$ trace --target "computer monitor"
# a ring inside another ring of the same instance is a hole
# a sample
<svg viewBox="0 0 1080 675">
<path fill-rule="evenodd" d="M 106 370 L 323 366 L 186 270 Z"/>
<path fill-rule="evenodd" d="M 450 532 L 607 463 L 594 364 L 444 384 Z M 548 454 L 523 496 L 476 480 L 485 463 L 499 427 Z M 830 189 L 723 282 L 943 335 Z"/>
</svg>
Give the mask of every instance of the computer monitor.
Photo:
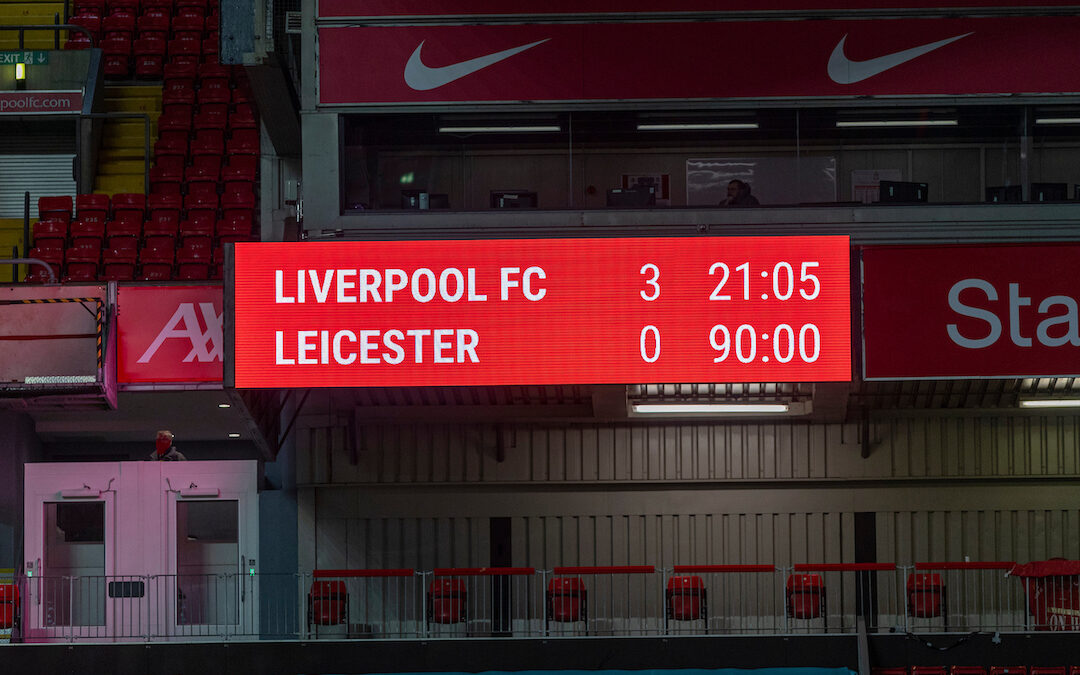
<svg viewBox="0 0 1080 675">
<path fill-rule="evenodd" d="M 1022 193 L 1022 186 L 1015 185 L 1009 186 L 995 186 L 986 188 L 986 201 L 992 203 L 1015 202 L 1020 202 L 1023 200 Z"/>
<path fill-rule="evenodd" d="M 1031 183 L 1030 201 L 1034 202 L 1063 201 L 1067 200 L 1067 183 Z"/>
<path fill-rule="evenodd" d="M 915 182 L 891 181 L 882 180 L 879 184 L 879 201 L 883 203 L 902 203 L 927 202 L 928 184 Z"/>
<path fill-rule="evenodd" d="M 490 192 L 491 208 L 505 209 L 520 208 L 536 208 L 538 203 L 537 193 L 525 190 L 499 190 Z"/>
<path fill-rule="evenodd" d="M 642 208 L 656 205 L 656 186 L 636 186 L 628 188 L 618 188 L 606 190 L 606 205 L 610 208 Z"/>
</svg>

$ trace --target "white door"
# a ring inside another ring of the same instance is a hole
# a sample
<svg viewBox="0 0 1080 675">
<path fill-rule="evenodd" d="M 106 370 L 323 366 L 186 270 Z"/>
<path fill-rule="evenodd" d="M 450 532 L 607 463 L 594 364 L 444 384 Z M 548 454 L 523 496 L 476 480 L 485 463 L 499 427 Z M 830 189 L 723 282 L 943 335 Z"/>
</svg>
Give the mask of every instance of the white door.
<svg viewBox="0 0 1080 675">
<path fill-rule="evenodd" d="M 113 487 L 119 474 L 117 463 L 26 464 L 25 517 L 25 562 L 26 582 L 22 632 L 27 641 L 44 641 L 86 639 L 110 639 L 116 636 L 114 627 L 115 617 L 124 610 L 117 606 L 140 594 L 137 584 L 124 584 L 114 575 L 115 555 L 116 512 Z"/>
<path fill-rule="evenodd" d="M 167 615 L 160 626 L 165 635 L 216 639 L 258 635 L 258 590 L 257 585 L 258 511 L 254 462 L 178 462 L 161 464 L 166 526 L 164 530 L 167 555 L 167 572 L 154 581 L 156 594 L 167 599 Z"/>
</svg>

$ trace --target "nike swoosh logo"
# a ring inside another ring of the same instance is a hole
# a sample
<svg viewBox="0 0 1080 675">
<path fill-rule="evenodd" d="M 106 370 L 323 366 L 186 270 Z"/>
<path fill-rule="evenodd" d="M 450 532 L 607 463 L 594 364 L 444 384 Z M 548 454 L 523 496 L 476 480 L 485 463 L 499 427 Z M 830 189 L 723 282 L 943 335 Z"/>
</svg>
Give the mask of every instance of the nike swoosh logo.
<svg viewBox="0 0 1080 675">
<path fill-rule="evenodd" d="M 863 61 L 853 61 L 845 56 L 844 47 L 847 35 L 841 39 L 831 54 L 827 68 L 829 77 L 838 84 L 850 84 L 859 82 L 879 74 L 972 34 L 972 32 Z"/>
<path fill-rule="evenodd" d="M 425 41 L 422 41 L 414 51 L 405 65 L 404 78 L 407 85 L 414 90 L 424 91 L 437 88 L 488 67 L 549 40 L 549 38 L 442 67 L 428 67 L 421 61 L 421 51 Z"/>
</svg>

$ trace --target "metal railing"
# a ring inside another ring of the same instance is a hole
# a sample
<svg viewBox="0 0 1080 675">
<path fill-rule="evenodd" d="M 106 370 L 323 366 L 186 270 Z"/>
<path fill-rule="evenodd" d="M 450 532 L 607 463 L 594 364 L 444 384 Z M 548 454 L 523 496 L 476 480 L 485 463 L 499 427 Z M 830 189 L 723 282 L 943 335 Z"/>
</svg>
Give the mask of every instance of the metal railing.
<svg viewBox="0 0 1080 675">
<path fill-rule="evenodd" d="M 60 31 L 75 31 L 84 33 L 93 44 L 93 35 L 87 28 L 77 25 L 64 23 L 60 23 L 60 18 L 58 13 L 54 15 L 55 24 L 0 25 L 0 31 L 18 31 L 18 50 L 25 50 L 25 31 L 53 31 L 54 35 L 54 42 L 53 49 L 58 50 L 61 48 L 60 43 Z"/>
<path fill-rule="evenodd" d="M 209 574 L 35 577 L 18 579 L 20 621 L 15 638 L 30 642 L 297 639 L 416 639 L 480 637 L 643 636 L 710 634 L 827 634 L 856 632 L 861 617 L 870 632 L 953 633 L 1052 630 L 1080 631 L 1080 575 L 1011 578 L 1012 563 L 940 563 L 901 565 L 873 563 L 842 564 L 677 566 L 668 569 L 640 566 L 525 568 L 449 568 L 418 572 L 411 569 L 371 570 L 317 570 L 300 574 Z"/>
</svg>

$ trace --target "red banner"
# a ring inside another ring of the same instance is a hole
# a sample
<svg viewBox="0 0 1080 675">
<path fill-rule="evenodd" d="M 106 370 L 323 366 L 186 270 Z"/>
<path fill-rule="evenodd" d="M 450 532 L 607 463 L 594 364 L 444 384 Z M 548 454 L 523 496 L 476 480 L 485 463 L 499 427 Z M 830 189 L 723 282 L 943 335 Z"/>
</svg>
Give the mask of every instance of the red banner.
<svg viewBox="0 0 1080 675">
<path fill-rule="evenodd" d="M 660 10 L 654 0 L 523 0 L 512 2 L 505 0 L 319 0 L 319 17 L 437 16 L 476 15 L 515 15 L 636 14 L 647 14 L 683 12 L 726 12 L 777 11 L 882 10 L 884 6 L 882 2 L 874 0 L 822 0 L 812 3 L 801 0 L 758 0 L 750 4 L 743 0 L 678 0 L 664 3 Z M 1012 0 L 906 0 L 888 3 L 888 8 L 898 9 L 1004 7 L 1016 5 Z M 1074 0 L 1040 0 L 1039 6 L 1070 6 L 1076 4 Z"/>
<path fill-rule="evenodd" d="M 1075 272 L 1080 245 L 1045 245 L 922 247 L 871 247 L 862 251 L 865 360 L 865 374 L 868 379 L 924 379 L 989 377 L 1075 376 L 1080 373 L 1080 324 L 1076 298 L 1080 296 L 1080 279 Z"/>
<path fill-rule="evenodd" d="M 40 114 L 81 113 L 83 104 L 83 95 L 81 89 L 71 91 L 0 91 L 0 114 Z"/>
<path fill-rule="evenodd" d="M 797 96 L 814 97 L 881 95 L 961 95 L 1011 93 L 1055 93 L 1080 91 L 1080 70 L 1072 67 L 1080 58 L 1080 17 L 999 17 L 995 18 L 732 22 L 556 24 L 320 27 L 320 102 L 325 105 L 381 103 L 716 98 Z"/>
<path fill-rule="evenodd" d="M 847 237 L 711 237 L 689 238 L 296 243 L 237 243 L 235 250 L 235 381 L 237 387 L 433 386 L 694 382 L 845 381 L 850 379 L 849 245 Z"/>
<path fill-rule="evenodd" d="M 223 291 L 221 286 L 166 286 L 140 287 L 120 286 L 118 293 L 118 381 L 122 384 L 184 382 L 221 382 L 223 373 L 223 342 L 222 337 Z"/>
</svg>

